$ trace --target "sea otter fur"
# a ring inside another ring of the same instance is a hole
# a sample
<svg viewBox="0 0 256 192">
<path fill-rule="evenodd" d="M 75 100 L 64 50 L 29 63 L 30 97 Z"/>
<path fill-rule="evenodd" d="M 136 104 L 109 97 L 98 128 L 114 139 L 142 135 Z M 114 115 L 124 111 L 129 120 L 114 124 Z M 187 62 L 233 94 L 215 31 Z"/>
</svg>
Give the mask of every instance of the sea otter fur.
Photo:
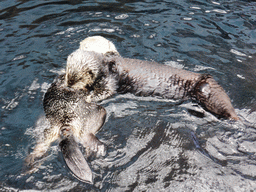
<svg viewBox="0 0 256 192">
<path fill-rule="evenodd" d="M 50 127 L 44 130 L 44 138 L 38 142 L 33 151 L 26 159 L 26 167 L 30 169 L 34 168 L 36 166 L 37 162 L 47 151 L 51 143 L 56 140 L 60 140 L 60 147 L 65 161 L 67 165 L 76 177 L 77 176 L 81 181 L 92 183 L 92 173 L 82 153 L 79 148 L 78 142 L 86 149 L 86 155 L 88 156 L 93 152 L 99 155 L 105 155 L 105 146 L 97 139 L 95 135 L 97 132 L 104 124 L 106 115 L 106 110 L 102 107 L 93 103 L 86 102 L 85 92 L 65 86 L 64 75 L 58 77 L 45 94 L 43 104 L 46 117 L 50 123 Z"/>
<path fill-rule="evenodd" d="M 102 72 L 99 76 L 97 73 L 98 82 L 94 81 L 98 86 L 97 89 L 90 85 L 91 89 L 89 100 L 93 100 L 93 95 L 101 95 L 98 99 L 94 99 L 95 101 L 104 99 L 116 93 L 125 93 L 130 92 L 140 96 L 156 96 L 169 99 L 194 99 L 211 112 L 219 116 L 237 120 L 239 119 L 231 103 L 230 99 L 222 87 L 209 75 L 196 73 L 185 70 L 174 68 L 153 62 L 134 59 L 124 58 L 120 56 L 112 42 L 100 36 L 96 36 L 92 37 L 88 37 L 80 43 L 80 48 L 73 53 L 76 55 L 83 54 L 88 55 L 88 50 L 91 56 L 95 58 L 91 60 L 98 60 L 101 65 L 97 65 Z M 67 69 L 71 68 L 75 69 L 80 65 L 87 66 L 89 62 L 81 62 L 78 55 L 76 63 L 67 61 Z M 104 53 L 105 46 L 101 49 L 101 45 L 107 45 L 108 47 Z M 91 54 L 92 51 L 98 54 Z M 69 78 L 70 77 L 66 76 L 68 82 Z M 77 83 L 81 82 L 77 79 Z M 95 46 L 88 46 L 93 44 Z"/>
<path fill-rule="evenodd" d="M 111 96 L 116 93 L 117 88 L 116 75 L 110 72 L 108 64 L 105 64 L 104 60 L 105 58 L 103 54 L 95 52 L 88 51 L 84 51 L 79 49 L 74 52 L 68 56 L 67 61 L 65 81 L 65 86 L 78 90 L 84 90 L 87 95 L 85 98 L 87 102 L 94 102 L 102 100 Z"/>
</svg>

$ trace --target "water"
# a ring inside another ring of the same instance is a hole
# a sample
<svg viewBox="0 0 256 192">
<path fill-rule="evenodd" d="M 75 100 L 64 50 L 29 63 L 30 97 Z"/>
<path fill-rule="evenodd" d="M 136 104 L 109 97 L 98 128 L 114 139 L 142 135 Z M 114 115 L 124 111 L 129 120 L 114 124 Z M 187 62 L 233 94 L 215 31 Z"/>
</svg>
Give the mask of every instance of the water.
<svg viewBox="0 0 256 192">
<path fill-rule="evenodd" d="M 47 0 L 43 1 L 0 1 L 0 56 L 1 60 L 0 71 L 0 102 L 1 106 L 0 129 L 0 191 L 37 190 L 69 191 L 256 191 L 256 83 L 255 53 L 256 39 L 256 3 L 252 1 L 207 1 L 203 0 L 191 1 L 182 0 L 168 1 L 59 1 Z M 75 179 L 65 166 L 56 142 L 53 144 L 44 162 L 36 173 L 23 176 L 21 172 L 24 158 L 32 149 L 44 126 L 42 99 L 47 89 L 56 76 L 64 69 L 67 56 L 79 47 L 79 42 L 85 38 L 94 35 L 101 35 L 113 41 L 121 55 L 125 57 L 156 61 L 165 64 L 201 73 L 210 73 L 226 90 L 241 120 L 240 122 L 218 119 L 191 101 L 181 102 L 136 97 L 130 94 L 118 95 L 102 102 L 108 113 L 107 120 L 97 137 L 108 146 L 108 155 L 88 161 L 94 174 L 94 186 L 86 184 Z"/>
</svg>

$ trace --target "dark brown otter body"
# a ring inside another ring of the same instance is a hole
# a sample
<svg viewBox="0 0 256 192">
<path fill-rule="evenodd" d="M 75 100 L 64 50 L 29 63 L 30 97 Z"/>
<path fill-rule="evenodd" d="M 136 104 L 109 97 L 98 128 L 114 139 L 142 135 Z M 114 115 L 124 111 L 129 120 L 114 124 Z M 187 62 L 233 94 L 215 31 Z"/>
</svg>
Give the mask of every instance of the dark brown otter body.
<svg viewBox="0 0 256 192">
<path fill-rule="evenodd" d="M 118 84 L 117 92 L 122 93 L 130 92 L 140 96 L 155 96 L 170 99 L 187 99 L 191 98 L 196 100 L 208 110 L 220 116 L 236 120 L 239 119 L 231 103 L 230 99 L 224 90 L 210 75 L 206 75 L 175 68 L 154 62 L 144 61 L 135 59 L 131 59 L 119 57 L 106 57 L 105 62 L 109 65 L 111 70 L 116 76 Z"/>
</svg>

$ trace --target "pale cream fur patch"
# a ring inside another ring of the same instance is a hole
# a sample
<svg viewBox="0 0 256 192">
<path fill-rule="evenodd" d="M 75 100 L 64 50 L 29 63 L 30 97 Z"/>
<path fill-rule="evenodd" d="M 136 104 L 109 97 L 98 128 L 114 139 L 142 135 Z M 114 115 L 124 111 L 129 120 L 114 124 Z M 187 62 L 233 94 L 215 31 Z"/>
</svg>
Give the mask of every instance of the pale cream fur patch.
<svg viewBox="0 0 256 192">
<path fill-rule="evenodd" d="M 93 37 L 88 37 L 84 39 L 84 40 L 80 42 L 80 47 L 79 49 L 86 51 L 93 51 L 95 52 L 104 54 L 109 53 L 113 53 L 119 55 L 119 54 L 115 46 L 112 42 L 101 36 L 91 36 Z"/>
</svg>

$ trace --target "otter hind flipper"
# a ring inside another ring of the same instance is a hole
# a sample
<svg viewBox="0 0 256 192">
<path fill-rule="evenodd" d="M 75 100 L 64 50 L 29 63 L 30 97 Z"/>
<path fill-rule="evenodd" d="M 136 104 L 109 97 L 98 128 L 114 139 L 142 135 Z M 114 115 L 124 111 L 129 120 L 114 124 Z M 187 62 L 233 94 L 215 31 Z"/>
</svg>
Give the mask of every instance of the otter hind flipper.
<svg viewBox="0 0 256 192">
<path fill-rule="evenodd" d="M 67 166 L 76 177 L 80 180 L 91 184 L 93 183 L 92 172 L 80 149 L 79 148 L 78 144 L 76 142 L 73 137 L 69 137 L 62 140 L 59 145 L 61 149 L 65 162 Z"/>
<path fill-rule="evenodd" d="M 86 150 L 87 156 L 92 156 L 96 157 L 100 156 L 104 156 L 106 155 L 106 151 L 107 149 L 105 145 L 100 141 L 99 140 L 94 134 L 88 134 L 83 136 L 84 139 L 82 143 L 82 144 Z"/>
<path fill-rule="evenodd" d="M 201 79 L 196 84 L 191 97 L 195 97 L 199 103 L 212 113 L 218 115 L 216 116 L 225 117 L 234 120 L 239 120 L 239 118 L 236 113 L 234 108 L 231 103 L 231 101 L 229 97 L 222 87 L 214 80 L 212 76 L 208 75 L 202 75 Z"/>
</svg>

